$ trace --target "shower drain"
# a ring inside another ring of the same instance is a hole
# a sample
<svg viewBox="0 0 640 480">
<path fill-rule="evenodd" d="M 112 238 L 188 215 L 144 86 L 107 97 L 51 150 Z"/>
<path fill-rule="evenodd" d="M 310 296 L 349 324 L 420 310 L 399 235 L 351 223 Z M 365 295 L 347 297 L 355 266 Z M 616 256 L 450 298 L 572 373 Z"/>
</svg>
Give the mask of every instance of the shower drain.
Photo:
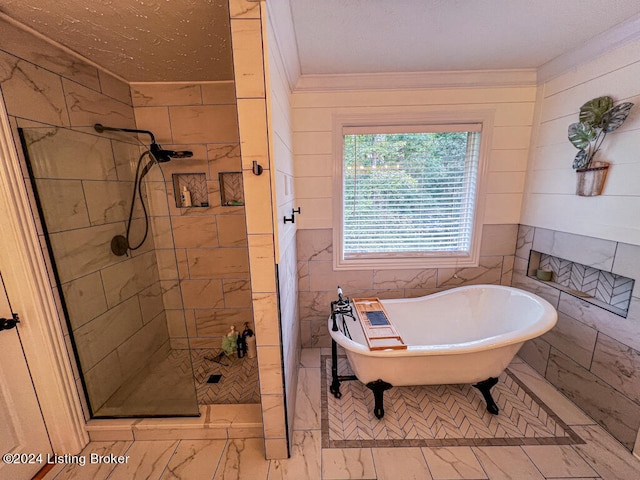
<svg viewBox="0 0 640 480">
<path fill-rule="evenodd" d="M 206 383 L 213 384 L 217 384 L 221 380 L 222 376 L 221 374 L 212 374 L 214 375 L 210 375 Z"/>
</svg>

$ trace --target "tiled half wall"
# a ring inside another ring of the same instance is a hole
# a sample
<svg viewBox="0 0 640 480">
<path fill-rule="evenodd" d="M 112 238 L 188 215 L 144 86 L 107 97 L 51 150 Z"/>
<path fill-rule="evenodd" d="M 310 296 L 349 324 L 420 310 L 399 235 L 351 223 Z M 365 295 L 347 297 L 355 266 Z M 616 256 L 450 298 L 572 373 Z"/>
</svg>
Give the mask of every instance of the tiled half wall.
<svg viewBox="0 0 640 480">
<path fill-rule="evenodd" d="M 636 280 L 629 304 L 628 314 L 625 318 L 526 275 L 531 250 L 592 268 L 634 279 L 640 278 L 640 246 L 522 225 L 519 229 L 512 285 L 535 293 L 548 300 L 558 311 L 558 323 L 551 331 L 539 338 L 526 343 L 520 352 L 520 356 L 605 428 L 628 449 L 633 450 L 640 423 L 640 291 Z"/>
<path fill-rule="evenodd" d="M 330 302 L 336 298 L 336 289 L 339 284 L 347 296 L 354 297 L 404 298 L 421 296 L 459 286 L 475 284 L 497 284 L 510 285 L 518 226 L 513 224 L 483 226 L 479 266 L 471 268 L 403 269 L 333 271 L 332 229 L 314 229 L 298 230 L 297 237 L 299 292 L 299 313 L 301 324 L 301 340 L 303 347 L 331 346 L 327 327 L 327 321 L 330 311 Z"/>
</svg>

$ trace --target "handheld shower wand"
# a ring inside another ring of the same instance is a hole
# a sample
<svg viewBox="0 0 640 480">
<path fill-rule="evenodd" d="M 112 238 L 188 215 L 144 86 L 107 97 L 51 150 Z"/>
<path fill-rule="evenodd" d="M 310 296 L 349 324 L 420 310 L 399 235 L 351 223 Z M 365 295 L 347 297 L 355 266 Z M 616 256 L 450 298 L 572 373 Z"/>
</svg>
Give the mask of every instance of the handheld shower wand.
<svg viewBox="0 0 640 480">
<path fill-rule="evenodd" d="M 98 133 L 102 133 L 106 131 L 113 131 L 133 133 L 140 133 L 149 135 L 151 139 L 151 143 L 148 149 L 140 155 L 136 168 L 130 209 L 126 229 L 126 234 L 113 237 L 111 243 L 111 251 L 118 256 L 122 256 L 141 247 L 144 243 L 147 237 L 149 230 L 149 216 L 146 208 L 142 191 L 142 180 L 155 163 L 169 162 L 172 158 L 188 158 L 193 156 L 192 151 L 176 151 L 163 149 L 156 141 L 155 137 L 151 131 L 138 129 L 108 127 L 101 124 L 95 124 L 94 128 Z M 130 241 L 130 232 L 133 216 L 136 194 L 138 195 L 144 214 L 145 228 L 142 240 L 136 245 L 132 245 Z M 144 167 L 142 164 L 143 158 L 148 155 L 152 158 Z"/>
</svg>

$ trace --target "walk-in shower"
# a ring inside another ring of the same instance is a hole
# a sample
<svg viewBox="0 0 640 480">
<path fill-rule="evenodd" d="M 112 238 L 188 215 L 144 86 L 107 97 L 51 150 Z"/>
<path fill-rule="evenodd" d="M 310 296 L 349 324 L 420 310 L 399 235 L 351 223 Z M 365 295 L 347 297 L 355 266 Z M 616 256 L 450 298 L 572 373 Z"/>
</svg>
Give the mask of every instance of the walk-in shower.
<svg viewBox="0 0 640 480">
<path fill-rule="evenodd" d="M 78 365 L 77 379 L 86 393 L 89 415 L 95 418 L 199 415 L 199 405 L 207 403 L 256 403 L 260 402 L 256 359 L 219 358 L 220 332 L 228 324 L 242 325 L 252 310 L 237 308 L 251 288 L 244 279 L 246 272 L 225 274 L 229 278 L 218 282 L 227 294 L 226 304 L 214 304 L 209 310 L 201 306 L 205 296 L 182 298 L 182 279 L 200 273 L 185 266 L 187 250 L 184 243 L 190 232 L 182 230 L 181 247 L 177 249 L 172 222 L 187 225 L 194 233 L 210 228 L 213 211 L 225 217 L 218 222 L 219 243 L 206 247 L 211 254 L 226 243 L 225 220 L 244 219 L 242 207 L 211 206 L 187 209 L 177 206 L 171 178 L 167 179 L 163 170 L 180 171 L 182 163 L 192 161 L 190 173 L 198 161 L 208 166 L 208 158 L 191 160 L 191 152 L 163 149 L 150 131 L 97 125 L 93 128 L 31 127 L 19 129 L 34 199 L 42 227 L 40 238 L 47 252 L 59 307 L 68 323 L 67 344 Z M 208 337 L 194 343 L 189 335 L 195 327 Z M 226 397 L 214 388 L 227 388 L 234 394 Z M 151 141 L 149 145 L 138 140 L 138 134 L 147 135 Z M 221 377 L 224 381 L 217 385 L 206 384 Z M 212 281 L 195 279 L 186 281 L 208 283 Z M 207 175 L 218 180 L 218 171 Z M 244 371 L 242 379 L 234 375 Z M 194 258 L 203 252 L 196 249 Z M 220 194 L 213 188 L 211 196 Z"/>
</svg>

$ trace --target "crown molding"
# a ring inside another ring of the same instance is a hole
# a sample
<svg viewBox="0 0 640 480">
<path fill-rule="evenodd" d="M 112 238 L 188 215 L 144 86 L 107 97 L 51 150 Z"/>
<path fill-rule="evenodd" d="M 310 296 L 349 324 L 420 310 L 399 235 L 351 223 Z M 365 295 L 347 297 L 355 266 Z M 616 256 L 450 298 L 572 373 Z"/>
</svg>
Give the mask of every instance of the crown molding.
<svg viewBox="0 0 640 480">
<path fill-rule="evenodd" d="M 503 70 L 446 71 L 422 72 L 409 72 L 341 74 L 323 74 L 301 75 L 293 91 L 300 92 L 347 90 L 363 90 L 388 89 L 392 90 L 405 89 L 446 88 L 513 86 L 535 86 L 537 82 L 537 74 L 535 69 L 507 69 Z"/>
<path fill-rule="evenodd" d="M 630 42 L 640 39 L 640 14 L 637 14 L 612 28 L 588 40 L 578 47 L 559 56 L 542 65 L 538 69 L 538 83 L 542 84 L 571 70 L 578 66 L 589 62 Z"/>
</svg>

